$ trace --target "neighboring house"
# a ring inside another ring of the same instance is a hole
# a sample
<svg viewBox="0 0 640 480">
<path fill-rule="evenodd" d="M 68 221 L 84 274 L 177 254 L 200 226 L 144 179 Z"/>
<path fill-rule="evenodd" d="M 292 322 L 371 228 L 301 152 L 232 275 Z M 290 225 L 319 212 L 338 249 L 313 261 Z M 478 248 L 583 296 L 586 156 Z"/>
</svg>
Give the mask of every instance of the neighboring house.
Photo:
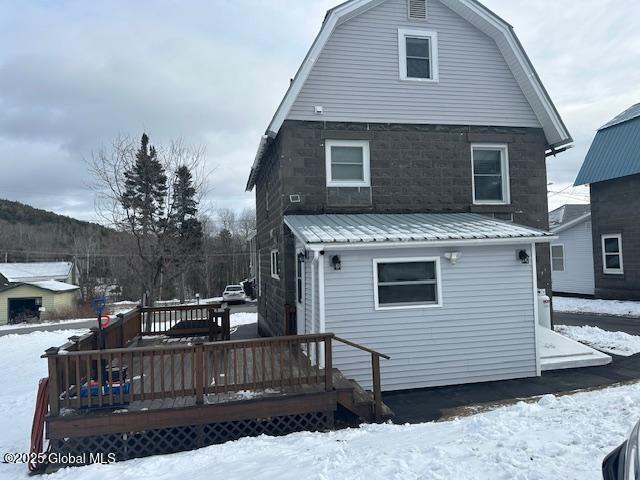
<svg viewBox="0 0 640 480">
<path fill-rule="evenodd" d="M 591 197 L 591 221 L 592 225 L 595 279 L 595 294 L 597 298 L 640 300 L 640 223 L 638 217 L 640 210 L 640 104 L 636 104 L 599 129 L 577 177 L 575 185 L 589 184 Z"/>
<path fill-rule="evenodd" d="M 31 263 L 0 263 L 0 285 L 4 283 L 31 282 L 53 280 L 61 282 L 73 284 L 77 282 L 77 270 L 73 262 L 33 262 Z"/>
<path fill-rule="evenodd" d="M 551 245 L 551 264 L 553 292 L 563 294 L 594 295 L 594 270 L 591 220 L 590 205 L 565 205 L 549 213 L 550 231 L 559 237 Z"/>
<path fill-rule="evenodd" d="M 246 189 L 256 189 L 257 227 L 255 250 L 257 258 L 259 331 L 265 336 L 329 331 L 392 356 L 382 366 L 383 389 L 391 390 L 532 376 L 540 374 L 540 357 L 536 337 L 537 287 L 551 291 L 547 197 L 546 156 L 557 153 L 573 141 L 510 25 L 477 2 L 468 0 L 352 0 L 329 11 L 318 35 L 261 140 Z M 368 358 L 335 347 L 334 365 L 364 385 L 370 385 Z"/>
<path fill-rule="evenodd" d="M 78 286 L 52 280 L 25 283 L 11 283 L 7 285 L 0 285 L 0 324 L 19 323 L 38 320 L 44 315 L 45 317 L 55 313 L 71 309 L 77 300 L 79 292 Z"/>
<path fill-rule="evenodd" d="M 74 305 L 79 293 L 79 287 L 73 284 L 77 276 L 74 264 L 70 262 L 35 262 L 33 263 L 6 263 L 0 264 L 0 324 L 13 323 L 20 323 L 24 321 L 32 321 L 41 318 L 42 313 L 46 315 L 70 309 Z"/>
</svg>

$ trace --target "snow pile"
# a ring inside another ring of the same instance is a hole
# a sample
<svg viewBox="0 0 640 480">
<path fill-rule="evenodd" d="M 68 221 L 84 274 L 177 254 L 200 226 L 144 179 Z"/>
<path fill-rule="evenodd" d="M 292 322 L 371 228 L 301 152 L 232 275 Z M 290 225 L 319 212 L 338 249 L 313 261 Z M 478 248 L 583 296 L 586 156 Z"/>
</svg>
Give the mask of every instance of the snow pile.
<svg viewBox="0 0 640 480">
<path fill-rule="evenodd" d="M 225 479 L 368 479 L 497 479 L 601 479 L 601 462 L 607 453 L 623 442 L 640 415 L 640 385 L 636 384 L 562 397 L 546 396 L 533 403 L 521 403 L 468 417 L 446 422 L 417 425 L 368 425 L 361 428 L 325 433 L 300 433 L 278 438 L 267 437 L 247 438 L 194 451 L 136 460 L 105 466 L 95 465 L 78 469 L 66 469 L 49 476 L 53 480 L 61 479 L 92 480 L 96 478 L 111 478 L 139 480 L 198 478 L 211 471 L 224 472 Z"/>
<path fill-rule="evenodd" d="M 636 336 L 621 332 L 612 332 L 603 330 L 597 327 L 589 326 L 573 326 L 557 325 L 554 330 L 567 337 L 601 351 L 611 354 L 622 356 L 629 356 L 640 353 L 640 336 Z"/>
<path fill-rule="evenodd" d="M 566 313 L 586 313 L 607 315 L 640 317 L 640 302 L 629 301 L 601 300 L 561 297 L 553 297 L 553 308 L 555 312 Z"/>
<path fill-rule="evenodd" d="M 235 313 L 230 315 L 230 325 L 232 328 L 244 325 L 257 323 L 257 313 L 239 312 L 241 313 Z"/>
<path fill-rule="evenodd" d="M 0 422 L 2 429 L 0 436 L 0 452 L 4 453 L 13 452 L 28 452 L 32 421 L 34 413 L 36 396 L 39 380 L 48 375 L 46 360 L 40 358 L 46 349 L 52 346 L 61 346 L 71 335 L 80 335 L 85 332 L 77 329 L 51 332 L 36 332 L 25 335 L 12 334 L 0 337 L 0 386 Z M 26 475 L 26 466 L 0 464 L 0 478 L 17 478 Z"/>
</svg>

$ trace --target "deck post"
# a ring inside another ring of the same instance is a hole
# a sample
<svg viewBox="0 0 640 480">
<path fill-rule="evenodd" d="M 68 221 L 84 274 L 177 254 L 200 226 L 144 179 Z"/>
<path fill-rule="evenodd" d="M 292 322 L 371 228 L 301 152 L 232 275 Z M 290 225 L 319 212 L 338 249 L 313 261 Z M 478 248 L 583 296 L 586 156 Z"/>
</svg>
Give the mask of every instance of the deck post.
<svg viewBox="0 0 640 480">
<path fill-rule="evenodd" d="M 49 387 L 49 400 L 50 416 L 59 416 L 59 398 L 60 396 L 59 387 L 58 356 L 59 348 L 57 347 L 51 347 L 44 352 L 48 360 L 49 381 L 48 385 Z"/>
<path fill-rule="evenodd" d="M 325 388 L 327 392 L 333 390 L 333 384 L 332 351 L 332 335 L 326 335 L 324 342 L 324 356 L 325 378 Z"/>
<path fill-rule="evenodd" d="M 222 319 L 222 334 L 223 340 L 227 340 L 226 341 L 230 340 L 230 309 L 227 305 L 227 307 L 225 307 L 224 312 Z"/>
<path fill-rule="evenodd" d="M 373 378 L 374 400 L 374 411 L 375 421 L 378 422 L 382 419 L 382 400 L 381 391 L 380 368 L 380 356 L 376 353 L 372 353 L 372 370 Z"/>
<path fill-rule="evenodd" d="M 203 340 L 199 338 L 195 340 L 194 356 L 195 366 L 194 374 L 195 376 L 194 382 L 196 401 L 196 405 L 202 405 L 204 402 L 204 374 L 203 359 L 204 355 Z"/>
</svg>

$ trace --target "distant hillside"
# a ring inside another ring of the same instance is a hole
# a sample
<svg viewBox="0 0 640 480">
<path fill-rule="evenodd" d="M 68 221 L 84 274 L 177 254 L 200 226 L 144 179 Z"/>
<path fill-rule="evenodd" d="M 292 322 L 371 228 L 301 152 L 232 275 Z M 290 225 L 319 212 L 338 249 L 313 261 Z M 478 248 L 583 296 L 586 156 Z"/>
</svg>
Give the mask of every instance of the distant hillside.
<svg viewBox="0 0 640 480">
<path fill-rule="evenodd" d="M 0 262 L 6 259 L 12 261 L 59 260 L 67 260 L 83 251 L 95 253 L 106 250 L 108 246 L 118 234 L 114 231 L 100 225 L 75 219 L 37 208 L 18 202 L 0 199 Z"/>
<path fill-rule="evenodd" d="M 19 202 L 2 199 L 0 199 L 0 219 L 12 224 L 16 224 L 20 223 L 30 225 L 57 224 L 62 224 L 79 228 L 85 228 L 90 226 L 104 228 L 89 222 L 82 221 L 48 211 L 35 208 Z"/>
</svg>

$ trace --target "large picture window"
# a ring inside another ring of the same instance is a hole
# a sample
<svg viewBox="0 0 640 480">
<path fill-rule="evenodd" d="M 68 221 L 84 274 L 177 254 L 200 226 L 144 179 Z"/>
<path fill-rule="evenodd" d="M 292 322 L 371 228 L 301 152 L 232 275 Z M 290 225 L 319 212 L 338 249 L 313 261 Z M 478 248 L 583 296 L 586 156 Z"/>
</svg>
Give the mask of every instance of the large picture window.
<svg viewBox="0 0 640 480">
<path fill-rule="evenodd" d="M 356 140 L 325 140 L 326 158 L 327 186 L 332 187 L 370 187 L 370 175 L 369 142 Z"/>
<path fill-rule="evenodd" d="M 441 306 L 442 302 L 439 258 L 398 259 L 374 259 L 374 284 L 375 308 L 379 310 L 434 307 Z"/>
<path fill-rule="evenodd" d="M 473 199 L 475 204 L 510 204 L 510 197 L 508 159 L 508 149 L 506 145 L 474 144 L 472 148 Z"/>
<path fill-rule="evenodd" d="M 399 57 L 399 72 L 401 80 L 429 82 L 438 82 L 439 78 L 438 67 L 438 52 L 437 33 L 431 31 L 411 29 L 398 29 L 398 35 Z"/>
<path fill-rule="evenodd" d="M 606 274 L 624 274 L 623 264 L 622 243 L 622 234 L 611 234 L 609 235 L 602 235 L 603 272 Z"/>
</svg>

